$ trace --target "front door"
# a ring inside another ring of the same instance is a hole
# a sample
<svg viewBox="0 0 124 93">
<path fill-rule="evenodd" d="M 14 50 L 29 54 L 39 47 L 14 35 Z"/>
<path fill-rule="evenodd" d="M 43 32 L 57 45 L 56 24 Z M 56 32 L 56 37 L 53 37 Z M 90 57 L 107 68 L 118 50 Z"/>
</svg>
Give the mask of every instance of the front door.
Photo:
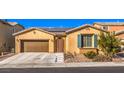
<svg viewBox="0 0 124 93">
<path fill-rule="evenodd" d="M 58 38 L 56 43 L 57 45 L 57 52 L 64 52 L 64 40 L 62 38 Z"/>
</svg>

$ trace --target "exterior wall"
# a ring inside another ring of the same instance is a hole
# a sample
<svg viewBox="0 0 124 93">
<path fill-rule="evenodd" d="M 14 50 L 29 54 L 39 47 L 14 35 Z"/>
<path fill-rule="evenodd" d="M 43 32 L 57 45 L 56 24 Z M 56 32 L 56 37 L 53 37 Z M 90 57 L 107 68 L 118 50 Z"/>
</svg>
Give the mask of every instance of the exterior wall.
<svg viewBox="0 0 124 93">
<path fill-rule="evenodd" d="M 120 39 L 122 44 L 121 45 L 121 49 L 124 50 L 124 34 L 120 34 L 116 36 L 119 40 Z"/>
<path fill-rule="evenodd" d="M 6 23 L 4 23 L 0 21 L 0 48 L 4 47 L 4 51 L 8 52 L 11 51 L 12 48 L 14 48 L 14 43 L 15 45 L 14 41 L 15 43 L 14 36 L 11 35 L 14 33 L 14 28 L 16 28 L 16 32 L 20 30 L 25 29 L 23 27 L 18 25 L 14 26 L 9 25 Z"/>
<path fill-rule="evenodd" d="M 81 48 L 80 51 L 80 53 L 85 53 L 89 51 L 94 51 L 92 52 L 98 53 L 98 49 L 96 48 Z"/>
<path fill-rule="evenodd" d="M 109 26 L 109 31 L 112 32 L 113 31 L 124 30 L 124 26 Z"/>
<path fill-rule="evenodd" d="M 12 26 L 9 25 L 4 23 L 0 22 L 0 48 L 3 47 L 5 48 L 5 51 L 10 51 L 13 46 L 12 43 L 13 43 L 12 38 L 12 33 L 13 29 L 12 31 Z"/>
<path fill-rule="evenodd" d="M 15 51 L 16 53 L 20 53 L 21 51 L 20 52 L 21 48 L 21 40 L 49 40 L 49 52 L 54 52 L 54 36 L 46 33 L 44 32 L 43 32 L 36 30 L 31 30 L 33 31 L 26 32 L 19 35 L 15 36 Z"/>
<path fill-rule="evenodd" d="M 90 27 L 87 28 L 83 29 L 82 29 L 71 33 L 67 35 L 66 40 L 66 53 L 70 52 L 70 53 L 74 54 L 77 53 L 75 54 L 83 53 L 83 50 L 85 50 L 87 51 L 88 50 L 89 50 L 93 51 L 91 50 L 96 51 L 96 47 L 95 49 L 93 44 L 91 48 L 87 48 L 88 49 L 86 50 L 87 49 L 85 48 L 78 48 L 78 42 L 77 38 L 78 34 L 94 34 L 92 35 L 97 34 L 101 33 L 100 32 L 100 31 Z M 92 39 L 93 41 L 92 42 L 94 43 L 94 39 Z M 94 38 L 93 36 L 92 38 Z M 84 52 L 85 52 L 85 51 L 84 51 Z"/>
<path fill-rule="evenodd" d="M 124 30 L 124 25 L 114 25 L 112 26 L 108 26 L 108 29 L 111 33 L 113 31 Z M 100 28 L 100 30 L 103 26 L 104 25 L 94 24 L 94 27 Z"/>
<path fill-rule="evenodd" d="M 24 29 L 23 27 L 17 24 L 18 25 L 12 26 L 13 32 L 12 30 L 12 34 L 20 31 Z M 15 38 L 16 37 L 12 36 L 12 43 L 11 43 L 13 48 L 15 48 Z"/>
<path fill-rule="evenodd" d="M 124 34 L 120 34 L 120 35 L 115 36 L 120 39 L 123 39 L 124 41 Z"/>
<path fill-rule="evenodd" d="M 115 26 L 108 26 L 109 33 L 110 32 L 117 31 L 124 30 L 124 25 L 119 25 L 121 26 L 117 25 Z M 124 40 L 124 34 L 120 34 L 120 35 L 115 36 L 120 39 L 122 40 L 120 41 Z M 102 25 L 94 24 L 94 26 L 98 28 L 102 28 Z"/>
<path fill-rule="evenodd" d="M 66 52 L 66 37 L 62 37 L 62 38 L 64 41 L 64 52 Z"/>
<path fill-rule="evenodd" d="M 93 26 L 101 29 L 102 27 L 102 25 L 94 24 Z"/>
</svg>

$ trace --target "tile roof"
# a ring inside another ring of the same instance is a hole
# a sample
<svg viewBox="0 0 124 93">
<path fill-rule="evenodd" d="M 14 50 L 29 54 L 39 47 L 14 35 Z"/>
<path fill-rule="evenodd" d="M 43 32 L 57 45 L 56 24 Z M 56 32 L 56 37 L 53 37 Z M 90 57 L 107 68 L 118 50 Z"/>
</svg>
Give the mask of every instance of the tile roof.
<svg viewBox="0 0 124 93">
<path fill-rule="evenodd" d="M 14 26 L 18 24 L 17 22 L 8 22 L 10 25 Z"/>
<path fill-rule="evenodd" d="M 12 26 L 14 26 L 18 25 L 22 27 L 23 29 L 26 28 L 22 25 L 16 22 L 6 22 Z"/>
<path fill-rule="evenodd" d="M 1 22 L 10 26 L 14 26 L 18 24 L 19 25 L 24 28 L 24 26 L 16 22 L 10 22 L 0 19 L 0 23 Z"/>
<path fill-rule="evenodd" d="M 57 35 L 62 35 L 62 36 L 66 35 L 66 31 L 70 29 L 71 29 L 73 28 L 69 28 L 59 27 L 41 27 L 39 28 L 53 33 Z"/>
<path fill-rule="evenodd" d="M 40 28 L 34 27 L 30 27 L 32 28 L 25 29 L 20 31 L 13 34 L 14 36 L 17 35 L 22 34 L 20 33 L 29 32 L 27 31 L 38 29 L 36 30 L 42 31 L 46 33 L 52 34 L 53 35 L 57 35 L 54 33 Z"/>
<path fill-rule="evenodd" d="M 124 30 L 119 30 L 121 31 L 115 31 L 115 35 L 117 35 L 124 34 Z"/>
<path fill-rule="evenodd" d="M 10 26 L 13 26 L 11 25 L 7 22 L 1 19 L 0 18 L 0 22 L 1 22 Z"/>
<path fill-rule="evenodd" d="M 70 33 L 79 29 L 83 29 L 84 28 L 89 27 L 102 31 L 107 32 L 107 31 L 97 28 L 93 26 L 89 25 L 86 24 L 86 25 L 81 26 L 73 28 L 63 28 L 59 27 L 61 28 L 49 27 L 32 27 L 18 32 L 13 34 L 13 35 L 17 35 L 30 30 L 34 29 L 38 29 L 38 30 L 46 32 L 51 34 L 64 36 L 67 34 L 65 33 Z"/>
<path fill-rule="evenodd" d="M 42 29 L 52 32 L 64 32 L 70 29 L 71 29 L 73 28 L 69 28 L 59 27 L 39 27 Z"/>
<path fill-rule="evenodd" d="M 47 27 L 39 27 L 41 28 L 37 27 L 32 27 L 15 33 L 12 35 L 17 35 L 22 33 L 33 29 L 37 29 L 42 31 L 43 30 L 45 32 L 47 32 L 54 35 L 66 35 L 66 30 L 72 29 L 70 28 L 61 28 L 49 27 L 45 28 Z"/>
<path fill-rule="evenodd" d="M 93 24 L 105 25 L 124 25 L 124 22 L 96 22 Z"/>
<path fill-rule="evenodd" d="M 93 26 L 88 24 L 87 24 L 77 27 L 71 29 L 66 31 L 66 33 L 70 33 L 80 29 L 85 29 L 83 28 L 90 27 L 104 32 L 108 32 L 107 31 Z"/>
</svg>

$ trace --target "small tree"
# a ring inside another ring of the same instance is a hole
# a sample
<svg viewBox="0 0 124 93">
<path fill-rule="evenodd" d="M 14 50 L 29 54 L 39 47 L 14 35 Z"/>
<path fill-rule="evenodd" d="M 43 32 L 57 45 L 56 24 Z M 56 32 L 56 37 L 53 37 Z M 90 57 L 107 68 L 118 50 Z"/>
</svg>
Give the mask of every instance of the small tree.
<svg viewBox="0 0 124 93">
<path fill-rule="evenodd" d="M 106 56 L 110 58 L 112 62 L 112 58 L 118 51 L 119 53 L 120 48 L 120 44 L 121 44 L 120 40 L 116 38 L 114 34 L 110 33 L 106 33 L 106 34 L 102 32 L 101 34 L 100 32 L 100 36 L 98 37 L 100 37 L 98 41 L 98 43 L 99 47 L 104 54 Z"/>
</svg>

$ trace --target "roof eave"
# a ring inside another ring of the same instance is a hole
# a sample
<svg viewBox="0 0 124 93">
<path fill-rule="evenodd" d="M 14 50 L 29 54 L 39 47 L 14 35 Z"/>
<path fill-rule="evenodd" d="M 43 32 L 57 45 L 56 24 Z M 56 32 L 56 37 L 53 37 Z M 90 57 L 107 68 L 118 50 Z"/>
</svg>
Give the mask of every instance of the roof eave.
<svg viewBox="0 0 124 93">
<path fill-rule="evenodd" d="M 13 36 L 16 36 L 26 32 L 31 30 L 35 30 L 36 29 L 41 31 L 42 30 L 44 32 L 55 36 L 57 34 L 52 33 L 42 29 L 36 28 L 31 28 L 24 30 L 20 32 L 14 33 Z"/>
<path fill-rule="evenodd" d="M 100 29 L 90 25 L 83 25 L 85 26 L 81 26 L 77 28 L 71 29 L 73 30 L 68 30 L 66 33 L 68 34 L 80 29 L 87 28 L 85 27 L 90 27 L 96 29 L 107 33 L 107 31 Z"/>
</svg>

